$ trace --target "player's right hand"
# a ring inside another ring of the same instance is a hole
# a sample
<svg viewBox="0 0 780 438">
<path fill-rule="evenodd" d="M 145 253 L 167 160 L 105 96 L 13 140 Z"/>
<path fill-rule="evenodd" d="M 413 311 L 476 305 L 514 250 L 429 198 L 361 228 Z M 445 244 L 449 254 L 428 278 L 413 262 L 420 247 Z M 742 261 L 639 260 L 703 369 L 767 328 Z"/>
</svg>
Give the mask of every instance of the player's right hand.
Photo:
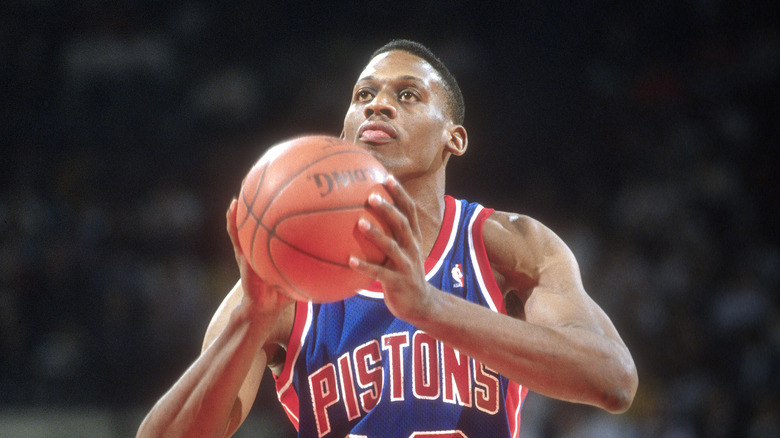
<svg viewBox="0 0 780 438">
<path fill-rule="evenodd" d="M 235 258 L 240 272 L 242 286 L 244 293 L 244 300 L 250 300 L 251 308 L 263 314 L 269 314 L 278 315 L 282 309 L 294 302 L 284 291 L 278 288 L 268 287 L 262 279 L 254 270 L 240 248 L 236 219 L 236 213 L 238 204 L 238 200 L 234 198 L 231 203 L 226 215 L 227 229 L 234 251 Z"/>
</svg>

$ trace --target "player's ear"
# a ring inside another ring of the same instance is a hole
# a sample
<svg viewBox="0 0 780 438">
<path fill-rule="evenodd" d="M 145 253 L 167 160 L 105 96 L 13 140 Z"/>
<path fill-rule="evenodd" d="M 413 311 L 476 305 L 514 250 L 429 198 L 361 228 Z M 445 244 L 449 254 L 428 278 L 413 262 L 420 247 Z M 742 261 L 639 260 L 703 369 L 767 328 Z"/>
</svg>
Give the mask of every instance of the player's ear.
<svg viewBox="0 0 780 438">
<path fill-rule="evenodd" d="M 460 156 L 465 153 L 468 145 L 468 138 L 466 129 L 461 125 L 452 124 L 448 129 L 449 136 L 446 148 L 447 151 L 456 156 Z"/>
<path fill-rule="evenodd" d="M 342 129 L 342 131 L 340 135 L 339 134 L 339 139 L 344 140 L 346 139 L 346 135 L 344 129 Z"/>
</svg>

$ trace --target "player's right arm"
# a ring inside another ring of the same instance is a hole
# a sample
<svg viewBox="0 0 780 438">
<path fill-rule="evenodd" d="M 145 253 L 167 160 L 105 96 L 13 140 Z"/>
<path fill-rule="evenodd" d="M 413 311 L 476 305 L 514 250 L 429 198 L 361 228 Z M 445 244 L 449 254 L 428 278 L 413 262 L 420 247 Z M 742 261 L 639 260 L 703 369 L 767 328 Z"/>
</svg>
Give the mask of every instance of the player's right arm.
<svg viewBox="0 0 780 438">
<path fill-rule="evenodd" d="M 247 416 L 254 400 L 265 368 L 281 350 L 292 325 L 294 307 L 290 298 L 276 290 L 265 288 L 263 282 L 252 270 L 236 245 L 235 200 L 228 211 L 228 231 L 231 237 L 242 278 L 225 298 L 212 319 L 205 336 L 202 352 L 198 358 L 149 412 L 138 430 L 137 437 L 212 437 L 232 435 Z"/>
</svg>

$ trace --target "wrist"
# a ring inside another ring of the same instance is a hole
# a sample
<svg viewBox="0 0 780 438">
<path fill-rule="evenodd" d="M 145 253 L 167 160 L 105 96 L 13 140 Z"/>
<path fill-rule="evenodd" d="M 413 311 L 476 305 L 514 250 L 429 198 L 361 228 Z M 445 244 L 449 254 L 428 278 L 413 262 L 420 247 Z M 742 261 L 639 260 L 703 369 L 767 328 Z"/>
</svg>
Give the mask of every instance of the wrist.
<svg viewBox="0 0 780 438">
<path fill-rule="evenodd" d="M 443 304 L 442 300 L 448 295 L 431 285 L 426 283 L 424 292 L 419 298 L 414 301 L 413 305 L 408 307 L 404 315 L 398 316 L 402 319 L 418 327 L 423 328 L 434 322 L 440 309 Z"/>
<path fill-rule="evenodd" d="M 243 298 L 233 310 L 234 317 L 241 322 L 260 329 L 270 330 L 274 325 L 280 314 L 280 309 L 273 307 L 263 306 L 261 302 L 245 295 Z"/>
</svg>

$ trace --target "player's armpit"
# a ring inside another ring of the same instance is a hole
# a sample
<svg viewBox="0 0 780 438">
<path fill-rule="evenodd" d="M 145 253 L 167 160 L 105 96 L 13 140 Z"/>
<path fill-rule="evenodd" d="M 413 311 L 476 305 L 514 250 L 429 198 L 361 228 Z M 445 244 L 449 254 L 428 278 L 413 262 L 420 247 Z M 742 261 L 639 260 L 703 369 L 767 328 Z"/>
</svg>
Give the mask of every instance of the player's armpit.
<svg viewBox="0 0 780 438">
<path fill-rule="evenodd" d="M 546 326 L 570 326 L 575 325 L 586 327 L 596 320 L 593 314 L 595 304 L 587 295 L 584 289 L 576 259 L 564 242 L 551 230 L 539 222 L 527 216 L 496 211 L 486 222 L 483 233 L 487 252 L 500 287 L 508 305 L 517 300 L 521 300 L 526 321 Z M 541 296 L 551 294 L 546 300 Z"/>
</svg>

